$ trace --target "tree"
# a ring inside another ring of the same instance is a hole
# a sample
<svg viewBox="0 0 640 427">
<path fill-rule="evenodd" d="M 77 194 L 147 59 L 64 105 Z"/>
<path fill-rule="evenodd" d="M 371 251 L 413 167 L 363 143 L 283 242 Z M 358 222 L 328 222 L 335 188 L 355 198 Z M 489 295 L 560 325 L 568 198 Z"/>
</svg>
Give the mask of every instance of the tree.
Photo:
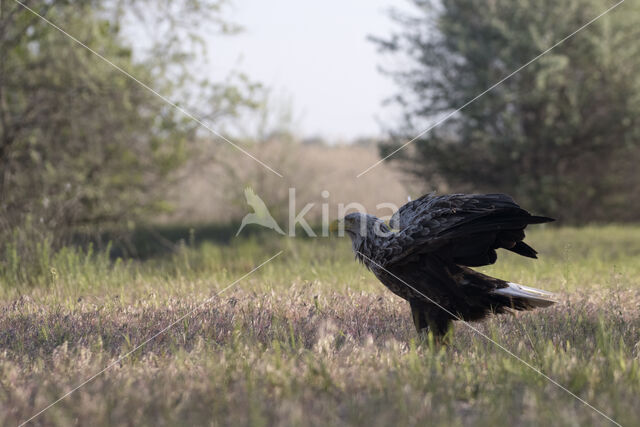
<svg viewBox="0 0 640 427">
<path fill-rule="evenodd" d="M 456 191 L 497 191 L 509 193 L 538 212 L 576 221 L 640 218 L 630 207 L 627 195 L 640 190 L 638 175 L 629 173 L 629 158 L 639 159 L 640 123 L 640 45 L 634 42 L 640 34 L 640 4 L 624 3 L 476 100 L 391 158 L 400 161 L 432 187 Z M 402 59 L 407 68 L 387 70 L 402 89 L 394 99 L 404 110 L 404 122 L 393 132 L 395 142 L 381 147 L 382 153 L 386 155 L 446 114 L 457 109 L 614 4 L 606 0 L 555 1 L 507 0 L 454 0 L 450 1 L 412 0 L 416 13 L 394 12 L 393 17 L 403 28 L 386 39 L 374 38 L 383 53 Z"/>
<path fill-rule="evenodd" d="M 197 125 L 141 85 L 79 45 L 15 2 L 0 0 L 0 186 L 0 230 L 18 226 L 28 216 L 48 229 L 63 232 L 85 225 L 93 227 L 136 220 L 161 208 L 165 189 L 174 171 L 190 155 Z M 198 43 L 195 30 L 202 21 L 209 25 L 208 31 L 233 32 L 234 28 L 220 18 L 221 1 L 166 0 L 154 1 L 83 1 L 55 0 L 46 2 L 26 2 L 29 6 L 144 83 L 163 95 L 189 101 L 209 108 L 197 111 L 199 116 L 219 118 L 236 112 L 238 106 L 250 103 L 252 85 L 245 79 L 214 84 L 196 79 L 190 71 L 193 49 Z M 136 59 L 128 40 L 123 37 L 123 25 L 141 10 L 156 32 L 145 56 Z"/>
</svg>

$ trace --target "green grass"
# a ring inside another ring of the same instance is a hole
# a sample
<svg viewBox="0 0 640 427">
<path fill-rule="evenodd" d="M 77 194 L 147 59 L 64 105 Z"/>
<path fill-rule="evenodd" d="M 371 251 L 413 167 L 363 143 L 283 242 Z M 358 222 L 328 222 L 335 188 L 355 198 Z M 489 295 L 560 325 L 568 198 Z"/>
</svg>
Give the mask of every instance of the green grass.
<svg viewBox="0 0 640 427">
<path fill-rule="evenodd" d="M 0 266 L 0 425 L 17 425 L 187 312 L 196 312 L 35 419 L 35 425 L 209 425 L 246 424 L 324 425 L 331 424 L 380 425 L 608 425 L 606 419 L 465 326 L 457 323 L 452 345 L 443 348 L 417 342 L 406 303 L 385 290 L 369 272 L 355 262 L 346 239 L 290 239 L 259 234 L 227 244 L 202 241 L 180 246 L 174 253 L 139 261 L 112 260 L 106 252 L 84 252 L 69 248 L 53 253 L 43 241 L 26 262 L 10 244 Z M 529 233 L 529 241 L 541 253 L 538 262 L 502 253 L 497 264 L 483 270 L 501 278 L 557 292 L 560 302 L 549 309 L 498 317 L 473 326 L 620 423 L 633 426 L 640 417 L 640 313 L 640 227 L 607 226 L 576 229 L 540 228 Z M 216 293 L 282 249 L 283 254 L 218 297 Z"/>
</svg>

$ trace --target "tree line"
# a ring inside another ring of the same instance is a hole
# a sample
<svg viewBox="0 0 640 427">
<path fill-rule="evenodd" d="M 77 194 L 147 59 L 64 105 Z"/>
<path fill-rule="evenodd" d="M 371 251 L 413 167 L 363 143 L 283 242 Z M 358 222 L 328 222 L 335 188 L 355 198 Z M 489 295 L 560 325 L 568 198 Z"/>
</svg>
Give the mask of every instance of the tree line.
<svg viewBox="0 0 640 427">
<path fill-rule="evenodd" d="M 22 229 L 55 231 L 54 236 L 66 236 L 70 230 L 116 225 L 125 228 L 133 222 L 162 212 L 166 207 L 164 196 L 179 167 L 197 151 L 197 124 L 143 86 L 140 82 L 210 123 L 235 114 L 243 107 L 253 108 L 254 93 L 260 87 L 239 73 L 222 82 L 211 82 L 196 75 L 191 68 L 205 46 L 198 32 L 205 25 L 207 33 L 233 34 L 237 28 L 222 18 L 225 0 L 123 0 L 83 1 L 61 0 L 23 2 L 31 11 L 15 2 L 2 0 L 0 4 L 0 181 L 0 234 Z M 145 41 L 136 56 L 130 34 L 124 33 L 132 19 L 139 38 Z M 83 43 L 85 48 L 35 14 L 40 15 Z M 114 64 L 107 64 L 88 49 L 93 50 Z M 124 74 L 133 75 L 139 82 Z"/>
<path fill-rule="evenodd" d="M 637 169 L 640 157 L 640 45 L 636 42 L 640 35 L 640 4 L 626 1 L 540 57 L 459 111 L 390 159 L 435 190 L 447 192 L 506 192 L 534 211 L 562 219 L 566 223 L 636 221 L 640 219 L 640 174 Z M 391 141 L 381 144 L 381 154 L 385 156 L 446 115 L 456 110 L 584 25 L 616 3 L 608 0 L 553 1 L 511 0 L 412 0 L 412 9 L 391 13 L 399 28 L 392 35 L 372 38 L 383 55 L 390 56 L 398 66 L 384 71 L 396 81 L 400 90 L 393 100 L 403 110 L 403 120 L 390 130 Z"/>
<path fill-rule="evenodd" d="M 525 67 L 390 158 L 399 167 L 439 192 L 461 191 L 506 192 L 537 213 L 558 217 L 568 223 L 640 220 L 639 136 L 640 99 L 639 4 L 627 1 Z M 198 153 L 198 125 L 124 73 L 103 61 L 15 1 L 0 2 L 0 235 L 23 230 L 53 230 L 58 237 L 70 230 L 116 225 L 124 228 L 166 210 L 166 189 L 176 178 L 176 171 Z M 402 108 L 404 118 L 389 130 L 391 138 L 380 147 L 383 156 L 481 93 L 615 4 L 607 0 L 554 1 L 510 0 L 412 0 L 412 10 L 391 13 L 398 25 L 394 33 L 372 38 L 382 53 L 398 65 L 384 71 L 398 83 L 399 92 L 392 100 Z M 198 31 L 203 27 L 222 36 L 235 33 L 238 27 L 223 19 L 225 0 L 53 0 L 45 2 L 27 1 L 23 3 L 147 85 L 213 124 L 246 108 L 256 108 L 260 86 L 239 73 L 222 82 L 213 83 L 195 74 L 192 66 L 204 47 Z M 146 31 L 144 55 L 136 54 L 127 24 L 138 19 L 137 28 Z"/>
</svg>

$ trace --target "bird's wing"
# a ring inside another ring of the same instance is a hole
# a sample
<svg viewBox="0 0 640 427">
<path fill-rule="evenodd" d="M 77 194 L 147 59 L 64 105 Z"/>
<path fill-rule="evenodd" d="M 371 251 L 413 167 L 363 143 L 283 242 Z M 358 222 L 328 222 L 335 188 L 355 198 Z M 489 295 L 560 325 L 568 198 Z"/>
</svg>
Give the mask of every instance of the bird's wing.
<svg viewBox="0 0 640 427">
<path fill-rule="evenodd" d="M 383 262 L 390 264 L 401 262 L 410 255 L 438 252 L 440 256 L 462 265 L 475 266 L 491 264 L 496 260 L 495 249 L 502 247 L 525 256 L 535 257 L 536 252 L 522 241 L 524 237 L 524 228 L 529 224 L 549 222 L 551 218 L 533 216 L 516 204 L 510 196 L 502 194 L 455 194 L 441 196 L 427 195 L 406 204 L 397 213 L 400 231 L 383 243 L 380 251 Z"/>
<path fill-rule="evenodd" d="M 438 215 L 439 212 L 445 214 L 452 209 L 460 211 L 464 209 L 468 211 L 485 209 L 489 207 L 502 208 L 520 208 L 511 197 L 505 194 L 452 194 L 436 196 L 435 191 L 405 204 L 396 212 L 391 217 L 390 222 L 395 228 L 401 230 L 421 219 L 428 215 Z"/>
<path fill-rule="evenodd" d="M 404 228 L 413 221 L 416 215 L 425 210 L 429 209 L 430 203 L 436 198 L 435 193 L 429 193 L 415 200 L 410 200 L 397 211 L 393 214 L 389 221 L 391 228 L 399 230 Z"/>
</svg>

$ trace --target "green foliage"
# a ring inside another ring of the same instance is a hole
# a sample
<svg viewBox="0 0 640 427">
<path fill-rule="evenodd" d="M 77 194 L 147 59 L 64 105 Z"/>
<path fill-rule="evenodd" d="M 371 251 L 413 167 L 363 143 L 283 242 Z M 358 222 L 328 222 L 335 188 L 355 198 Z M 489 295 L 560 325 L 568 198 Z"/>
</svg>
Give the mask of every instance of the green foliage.
<svg viewBox="0 0 640 427">
<path fill-rule="evenodd" d="M 392 158 L 404 160 L 408 168 L 435 189 L 449 191 L 496 191 L 510 193 L 526 206 L 534 207 L 536 211 L 572 221 L 639 220 L 637 203 L 630 207 L 629 196 L 640 191 L 640 180 L 634 166 L 640 158 L 640 45 L 629 41 L 638 38 L 640 10 L 637 3 L 626 2 L 549 52 L 479 98 L 413 143 L 411 147 Z M 402 90 L 396 99 L 404 110 L 405 118 L 401 129 L 394 132 L 396 142 L 404 143 L 448 113 L 461 107 L 613 5 L 610 0 L 566 1 L 492 1 L 460 0 L 448 1 L 414 0 L 415 14 L 394 14 L 402 29 L 388 39 L 376 40 L 381 50 L 403 60 L 403 68 L 388 70 Z M 381 147 L 384 155 L 398 146 L 392 143 Z"/>
<path fill-rule="evenodd" d="M 2 1 L 0 9 L 0 56 L 0 231 L 24 225 L 25 215 L 35 218 L 29 226 L 40 225 L 58 237 L 77 227 L 90 226 L 94 230 L 107 224 L 125 225 L 166 207 L 162 202 L 168 186 L 175 177 L 173 173 L 193 152 L 197 125 L 147 89 L 14 2 Z M 61 1 L 26 2 L 36 11 L 153 90 L 177 102 L 183 100 L 208 107 L 198 112 L 202 117 L 235 115 L 242 104 L 246 106 L 255 87 L 245 76 L 236 76 L 218 85 L 197 79 L 189 69 L 198 43 L 197 28 L 205 19 L 210 31 L 229 32 L 233 29 L 219 18 L 221 2 L 176 0 L 148 1 Z M 155 31 L 141 38 L 152 45 L 134 57 L 130 38 L 124 38 L 122 27 L 139 13 Z"/>
</svg>

